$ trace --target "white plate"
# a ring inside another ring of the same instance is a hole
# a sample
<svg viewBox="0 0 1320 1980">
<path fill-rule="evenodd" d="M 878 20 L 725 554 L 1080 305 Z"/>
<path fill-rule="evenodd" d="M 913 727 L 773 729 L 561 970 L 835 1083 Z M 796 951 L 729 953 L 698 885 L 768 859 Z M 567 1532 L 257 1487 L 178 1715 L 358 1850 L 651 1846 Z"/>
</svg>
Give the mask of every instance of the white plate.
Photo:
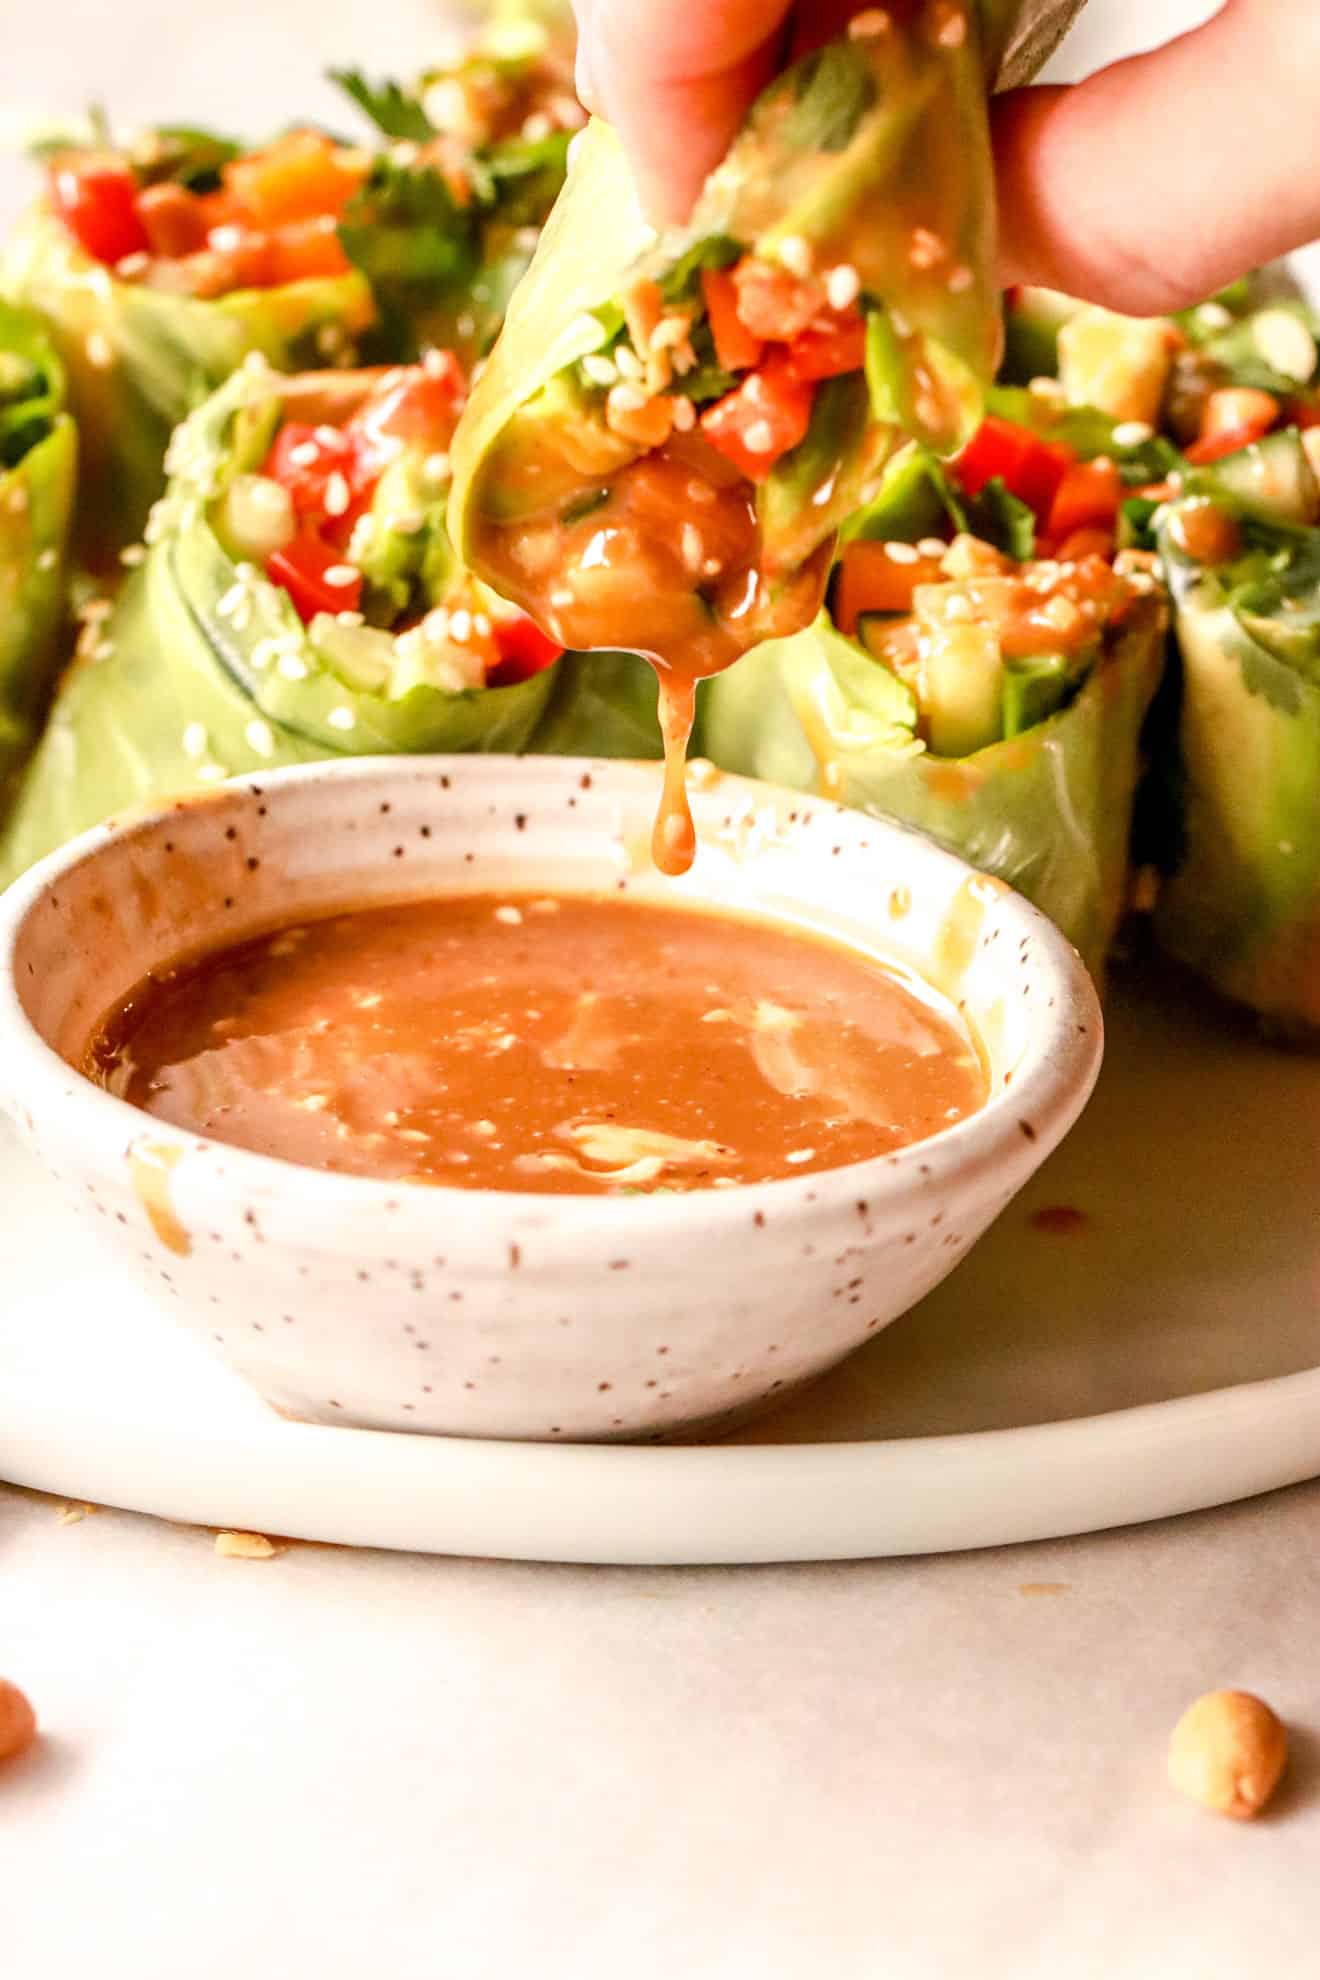
<svg viewBox="0 0 1320 1980">
<path fill-rule="evenodd" d="M 964 1548 L 1098 1529 L 1229 1501 L 1320 1474 L 1320 1250 L 1314 1184 L 1320 1169 L 1320 1062 L 1261 1046 L 1248 1027 L 1202 1006 L 1182 980 L 1150 976 L 1114 987 L 1107 1070 L 1083 1124 L 958 1272 L 933 1297 L 794 1405 L 722 1445 L 652 1448 L 512 1445 L 302 1426 L 279 1419 L 165 1320 L 106 1275 L 96 1248 L 70 1225 L 50 1188 L 8 1141 L 0 1145 L 8 1257 L 0 1324 L 0 1473 L 17 1483 L 184 1520 L 350 1544 L 505 1557 L 605 1562 L 694 1563 L 843 1558 Z M 1061 1204 L 1082 1211 L 1087 1222 L 1064 1234 L 1039 1228 L 1034 1213 Z"/>
</svg>

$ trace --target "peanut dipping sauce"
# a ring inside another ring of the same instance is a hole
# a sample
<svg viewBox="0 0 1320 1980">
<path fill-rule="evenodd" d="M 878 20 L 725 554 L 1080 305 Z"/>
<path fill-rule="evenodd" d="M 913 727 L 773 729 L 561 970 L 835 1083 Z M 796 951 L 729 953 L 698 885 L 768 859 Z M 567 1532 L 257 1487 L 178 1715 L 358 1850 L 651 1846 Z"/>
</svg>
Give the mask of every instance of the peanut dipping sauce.
<svg viewBox="0 0 1320 1980">
<path fill-rule="evenodd" d="M 973 1042 L 930 990 L 880 960 L 781 924 L 591 895 L 528 897 L 482 894 L 375 907 L 289 927 L 160 972 L 140 986 L 96 1028 L 82 1069 L 99 1084 L 162 1122 L 321 1170 L 476 1189 L 592 1194 L 732 1186 L 856 1163 L 931 1135 L 976 1111 L 986 1099 L 986 1077 Z"/>
</svg>

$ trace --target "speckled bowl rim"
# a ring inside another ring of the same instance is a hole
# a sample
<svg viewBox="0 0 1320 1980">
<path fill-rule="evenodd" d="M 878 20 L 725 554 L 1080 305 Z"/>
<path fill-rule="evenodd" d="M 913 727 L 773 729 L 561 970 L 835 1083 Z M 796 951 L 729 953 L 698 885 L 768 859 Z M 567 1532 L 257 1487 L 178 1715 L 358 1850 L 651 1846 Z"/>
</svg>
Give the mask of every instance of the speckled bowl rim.
<svg viewBox="0 0 1320 1980">
<path fill-rule="evenodd" d="M 630 1196 L 482 1190 L 391 1182 L 319 1170 L 161 1123 L 98 1087 L 44 1040 L 21 1004 L 15 958 L 25 927 L 49 891 L 77 867 L 93 864 L 119 844 L 152 837 L 180 808 L 169 799 L 90 829 L 28 871 L 0 895 L 0 1113 L 27 1110 L 78 1122 L 83 1151 L 111 1149 L 116 1160 L 145 1133 L 156 1132 L 191 1155 L 211 1157 L 215 1166 L 194 1171 L 194 1187 L 226 1202 L 243 1190 L 301 1200 L 304 1219 L 321 1227 L 334 1209 L 387 1211 L 398 1233 L 416 1219 L 430 1230 L 439 1216 L 471 1212 L 474 1201 L 516 1225 L 575 1214 L 622 1242 L 678 1227 L 697 1234 L 744 1233 L 747 1213 L 763 1202 L 781 1219 L 796 1210 L 817 1214 L 852 1200 L 863 1215 L 932 1195 L 943 1182 L 974 1183 L 1023 1138 L 1049 1152 L 1076 1119 L 1094 1088 L 1103 1052 L 1103 1021 L 1098 994 L 1080 955 L 1043 913 L 1011 889 L 1002 888 L 998 904 L 1019 937 L 1031 937 L 1054 994 L 1010 1089 L 993 1093 L 974 1114 L 900 1150 L 854 1163 L 737 1187 Z M 658 765 L 621 759 L 490 755 L 356 758 L 289 767 L 259 777 L 239 777 L 187 798 L 188 811 L 250 799 L 273 807 L 287 791 L 322 782 L 346 785 L 435 780 L 449 772 L 471 782 L 486 765 L 506 776 L 510 760 L 560 769 L 566 782 L 588 773 L 598 785 L 625 778 L 654 790 Z M 978 876 L 968 863 L 911 827 L 758 781 L 721 773 L 721 788 L 736 797 L 790 799 L 796 813 L 865 823 L 880 860 L 890 848 L 894 883 L 907 884 L 904 853 L 944 864 L 964 881 Z M 885 923 L 876 909 L 876 949 L 883 953 Z"/>
</svg>

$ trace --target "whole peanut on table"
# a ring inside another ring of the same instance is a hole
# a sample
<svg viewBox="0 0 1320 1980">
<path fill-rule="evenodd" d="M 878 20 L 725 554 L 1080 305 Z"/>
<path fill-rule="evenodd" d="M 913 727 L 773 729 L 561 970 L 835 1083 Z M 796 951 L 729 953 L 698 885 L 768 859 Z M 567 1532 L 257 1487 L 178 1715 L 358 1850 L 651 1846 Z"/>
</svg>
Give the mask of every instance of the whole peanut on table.
<svg viewBox="0 0 1320 1980">
<path fill-rule="evenodd" d="M 1250 1820 L 1263 1809 L 1276 1788 L 1287 1759 L 1287 1731 L 1269 1706 L 1251 1693 L 1228 1689 L 1207 1693 L 1188 1707 L 1171 1735 L 1168 1758 L 1168 1777 L 1176 1790 L 1211 1810 L 1239 1820 Z"/>
<path fill-rule="evenodd" d="M 18 1687 L 0 1678 L 0 1764 L 27 1748 L 36 1735 L 36 1716 L 28 1699 Z"/>
</svg>

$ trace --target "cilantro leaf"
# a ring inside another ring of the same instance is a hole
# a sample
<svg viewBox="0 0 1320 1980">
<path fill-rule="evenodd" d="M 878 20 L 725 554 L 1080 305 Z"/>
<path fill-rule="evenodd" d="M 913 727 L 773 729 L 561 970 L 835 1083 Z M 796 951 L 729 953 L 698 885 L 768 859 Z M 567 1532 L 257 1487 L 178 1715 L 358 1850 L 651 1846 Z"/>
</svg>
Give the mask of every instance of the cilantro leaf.
<svg viewBox="0 0 1320 1980">
<path fill-rule="evenodd" d="M 388 79 L 373 85 L 361 71 L 351 69 L 329 70 L 329 79 L 342 89 L 384 136 L 393 140 L 423 144 L 439 135 L 419 99 L 398 83 Z"/>
</svg>

